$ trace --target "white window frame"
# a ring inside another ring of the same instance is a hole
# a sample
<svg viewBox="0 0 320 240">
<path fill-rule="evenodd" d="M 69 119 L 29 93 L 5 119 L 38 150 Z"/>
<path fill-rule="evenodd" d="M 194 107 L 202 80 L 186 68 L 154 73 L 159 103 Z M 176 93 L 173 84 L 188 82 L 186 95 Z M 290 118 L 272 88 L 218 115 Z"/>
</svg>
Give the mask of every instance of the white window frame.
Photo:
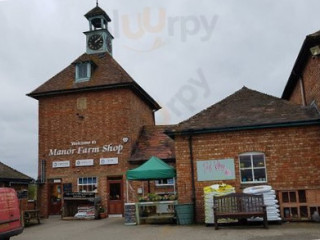
<svg viewBox="0 0 320 240">
<path fill-rule="evenodd" d="M 91 63 L 89 62 L 80 62 L 82 63 L 78 63 L 76 64 L 75 75 L 75 80 L 78 84 L 78 82 L 82 82 L 89 81 L 91 76 Z M 80 68 L 85 65 L 86 65 L 87 69 L 87 70 L 86 74 L 87 73 L 85 77 L 80 76 Z"/>
<path fill-rule="evenodd" d="M 95 189 L 99 188 L 98 187 L 98 177 L 79 177 L 77 180 L 77 184 L 78 192 L 95 192 Z M 87 186 L 87 190 L 89 186 L 92 186 L 92 188 L 94 190 L 90 191 L 86 190 L 86 191 L 81 190 L 80 191 L 81 187 L 83 187 Z M 87 179 L 87 183 L 85 185 L 83 182 L 84 179 Z M 92 178 L 92 183 L 89 184 L 88 181 L 90 178 L 91 180 Z M 80 185 L 80 179 L 82 179 L 82 183 Z M 94 179 L 95 179 L 95 183 L 93 180 Z"/>
<path fill-rule="evenodd" d="M 262 152 L 246 152 L 248 153 L 243 153 L 239 155 L 239 166 L 240 180 L 241 184 L 245 184 L 260 183 L 266 183 L 267 181 L 267 174 L 266 159 L 265 154 Z M 254 167 L 253 162 L 253 156 L 258 156 L 256 155 L 261 155 L 263 156 L 264 164 L 262 167 Z M 255 180 L 254 170 L 256 170 L 257 169 L 264 169 L 265 171 L 265 179 L 263 180 Z M 243 176 L 242 178 L 241 170 L 248 170 L 251 169 L 252 173 L 252 179 L 251 181 L 245 180 L 247 181 L 243 181 Z M 244 156 L 250 156 L 251 162 L 251 167 L 241 167 L 241 162 L 240 158 Z"/>
<path fill-rule="evenodd" d="M 158 187 L 170 186 L 174 186 L 175 184 L 175 178 L 169 178 L 169 179 L 163 179 L 155 180 L 155 185 Z M 168 180 L 173 180 L 172 181 L 172 183 L 162 183 L 165 181 L 163 180 L 167 180 L 167 181 L 168 182 Z"/>
</svg>

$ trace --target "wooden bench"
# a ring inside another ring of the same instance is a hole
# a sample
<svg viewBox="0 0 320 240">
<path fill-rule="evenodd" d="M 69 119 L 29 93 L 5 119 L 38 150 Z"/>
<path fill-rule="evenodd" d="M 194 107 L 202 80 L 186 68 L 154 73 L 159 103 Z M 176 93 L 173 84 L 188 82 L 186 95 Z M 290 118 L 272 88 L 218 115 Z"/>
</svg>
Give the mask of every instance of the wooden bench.
<svg viewBox="0 0 320 240">
<path fill-rule="evenodd" d="M 214 197 L 214 215 L 215 229 L 218 230 L 218 219 L 224 218 L 241 219 L 246 219 L 252 217 L 263 217 L 263 224 L 265 228 L 268 228 L 267 215 L 266 211 L 266 207 L 264 203 L 263 195 L 256 195 L 240 193 L 233 193 L 228 195 L 218 197 Z"/>
</svg>

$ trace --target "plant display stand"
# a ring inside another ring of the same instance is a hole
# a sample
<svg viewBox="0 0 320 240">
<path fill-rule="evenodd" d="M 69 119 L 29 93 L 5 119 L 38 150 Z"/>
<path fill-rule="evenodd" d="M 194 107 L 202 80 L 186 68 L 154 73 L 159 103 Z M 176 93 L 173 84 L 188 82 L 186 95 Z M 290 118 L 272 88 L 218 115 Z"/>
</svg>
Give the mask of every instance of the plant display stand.
<svg viewBox="0 0 320 240">
<path fill-rule="evenodd" d="M 177 201 L 156 201 L 154 202 L 142 202 L 136 203 L 136 220 L 137 224 L 141 224 L 143 222 L 155 222 L 172 221 L 172 223 L 175 219 L 175 214 L 174 207 L 177 203 Z"/>
</svg>

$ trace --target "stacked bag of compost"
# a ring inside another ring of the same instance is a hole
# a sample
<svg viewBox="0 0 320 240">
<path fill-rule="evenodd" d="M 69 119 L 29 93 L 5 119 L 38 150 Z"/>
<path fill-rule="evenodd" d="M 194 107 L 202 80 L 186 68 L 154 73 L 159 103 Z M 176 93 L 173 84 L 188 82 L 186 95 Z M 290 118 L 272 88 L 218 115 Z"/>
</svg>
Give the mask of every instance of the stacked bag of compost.
<svg viewBox="0 0 320 240">
<path fill-rule="evenodd" d="M 204 192 L 205 212 L 205 223 L 208 224 L 214 224 L 214 220 L 213 203 L 213 197 L 216 196 L 222 196 L 227 195 L 231 193 L 235 193 L 235 188 L 230 185 L 224 184 L 216 184 L 204 188 Z"/>
<path fill-rule="evenodd" d="M 243 193 L 259 195 L 263 195 L 264 199 L 264 204 L 266 205 L 267 215 L 267 220 L 270 221 L 281 221 L 280 212 L 279 208 L 278 201 L 276 198 L 275 190 L 273 190 L 271 186 L 267 185 L 261 185 L 259 186 L 250 187 L 243 189 Z M 252 219 L 248 220 L 257 221 L 262 220 L 262 218 L 256 218 Z"/>
</svg>

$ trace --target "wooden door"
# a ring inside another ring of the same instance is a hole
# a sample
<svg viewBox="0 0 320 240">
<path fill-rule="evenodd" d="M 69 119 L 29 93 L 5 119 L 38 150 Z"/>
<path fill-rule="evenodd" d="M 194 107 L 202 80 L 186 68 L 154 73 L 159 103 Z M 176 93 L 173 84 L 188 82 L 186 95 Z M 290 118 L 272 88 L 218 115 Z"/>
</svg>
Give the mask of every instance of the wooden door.
<svg viewBox="0 0 320 240">
<path fill-rule="evenodd" d="M 109 195 L 108 204 L 108 214 L 123 214 L 123 184 L 122 180 L 108 180 L 108 197 Z"/>
<path fill-rule="evenodd" d="M 60 215 L 61 213 L 61 207 L 62 207 L 61 203 L 62 187 L 60 183 L 58 184 L 53 183 L 49 185 L 49 192 L 48 190 L 49 196 L 49 215 Z"/>
</svg>

